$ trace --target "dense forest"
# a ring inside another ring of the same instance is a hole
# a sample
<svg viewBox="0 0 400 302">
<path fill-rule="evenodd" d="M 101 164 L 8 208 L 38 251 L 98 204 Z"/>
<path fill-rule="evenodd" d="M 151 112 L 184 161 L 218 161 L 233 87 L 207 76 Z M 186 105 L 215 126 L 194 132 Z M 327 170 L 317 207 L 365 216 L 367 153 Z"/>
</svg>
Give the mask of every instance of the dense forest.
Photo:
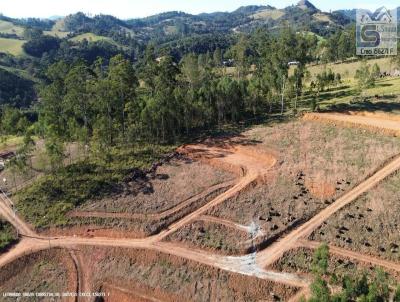
<svg viewBox="0 0 400 302">
<path fill-rule="evenodd" d="M 13 73 L 6 70 L 0 68 L 0 106 L 7 105 L 19 108 L 24 107 L 28 107 L 31 105 L 32 101 L 36 99 L 36 93 L 34 87 L 34 82 L 23 78 L 18 76 Z"/>
</svg>

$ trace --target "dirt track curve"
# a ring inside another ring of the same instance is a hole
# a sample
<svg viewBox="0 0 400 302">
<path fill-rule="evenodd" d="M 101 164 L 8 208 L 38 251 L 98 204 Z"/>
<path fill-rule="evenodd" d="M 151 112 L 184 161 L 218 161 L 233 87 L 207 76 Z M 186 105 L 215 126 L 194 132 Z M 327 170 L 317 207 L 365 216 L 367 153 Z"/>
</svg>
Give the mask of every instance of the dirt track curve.
<svg viewBox="0 0 400 302">
<path fill-rule="evenodd" d="M 310 113 L 305 115 L 304 118 L 306 120 L 323 121 L 338 123 L 350 126 L 354 126 L 367 129 L 374 130 L 397 136 L 400 136 L 400 119 L 396 116 L 390 117 L 390 115 L 379 114 L 365 113 L 367 112 L 362 113 L 348 112 L 347 114 L 331 113 Z"/>
</svg>

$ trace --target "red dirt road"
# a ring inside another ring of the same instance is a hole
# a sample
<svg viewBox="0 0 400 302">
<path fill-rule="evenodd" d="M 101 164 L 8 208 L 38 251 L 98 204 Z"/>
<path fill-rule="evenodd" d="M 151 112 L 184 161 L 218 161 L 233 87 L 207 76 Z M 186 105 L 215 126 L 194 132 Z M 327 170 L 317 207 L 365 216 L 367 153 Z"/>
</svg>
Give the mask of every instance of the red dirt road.
<svg viewBox="0 0 400 302">
<path fill-rule="evenodd" d="M 348 114 L 332 113 L 310 113 L 305 115 L 303 119 L 307 120 L 322 121 L 335 122 L 346 125 L 375 130 L 380 131 L 387 134 L 391 134 L 396 136 L 400 136 L 400 121 L 387 115 L 372 114 L 354 113 L 349 112 Z"/>
</svg>

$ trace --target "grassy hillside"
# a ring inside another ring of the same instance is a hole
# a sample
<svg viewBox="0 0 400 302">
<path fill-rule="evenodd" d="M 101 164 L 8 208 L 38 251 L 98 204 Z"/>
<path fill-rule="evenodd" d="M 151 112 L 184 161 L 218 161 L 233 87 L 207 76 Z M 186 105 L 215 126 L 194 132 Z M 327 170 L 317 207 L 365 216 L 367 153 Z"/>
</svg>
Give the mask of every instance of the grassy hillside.
<svg viewBox="0 0 400 302">
<path fill-rule="evenodd" d="M 48 35 L 60 38 L 64 38 L 68 36 L 69 32 L 60 31 L 56 29 L 51 30 L 53 31 L 44 31 L 44 34 L 47 35 Z"/>
<path fill-rule="evenodd" d="M 17 56 L 23 55 L 24 53 L 22 46 L 26 41 L 22 40 L 12 39 L 0 38 L 0 52 L 7 53 Z"/>
<path fill-rule="evenodd" d="M 35 82 L 40 82 L 40 80 L 31 75 L 28 71 L 7 66 L 0 65 L 0 69 L 3 69 L 12 73 L 22 78 Z"/>
<path fill-rule="evenodd" d="M 250 16 L 257 20 L 270 20 L 268 19 L 276 20 L 280 18 L 285 14 L 282 10 L 270 9 L 267 9 L 256 12 L 254 15 Z"/>
<path fill-rule="evenodd" d="M 115 43 L 112 39 L 107 37 L 101 36 L 91 33 L 85 33 L 80 35 L 79 35 L 70 39 L 70 41 L 75 42 L 81 42 L 85 39 L 90 42 L 95 42 L 103 40 L 107 41 L 111 43 Z"/>
<path fill-rule="evenodd" d="M 105 41 L 118 47 L 127 48 L 123 46 L 116 42 L 112 39 L 108 37 L 102 36 L 97 35 L 92 33 L 85 33 L 74 37 L 70 39 L 69 40 L 73 42 L 82 42 L 85 38 L 88 42 L 92 42 Z"/>
<path fill-rule="evenodd" d="M 308 69 L 312 75 L 315 75 L 322 72 L 325 68 L 330 68 L 335 73 L 340 73 L 343 79 L 347 79 L 354 78 L 356 71 L 361 66 L 361 61 L 354 62 L 346 62 L 338 64 L 332 63 L 324 65 L 309 66 Z M 376 59 L 368 60 L 368 64 L 373 65 L 376 63 L 378 64 L 382 72 L 388 72 L 392 70 L 396 66 L 391 62 L 391 58 L 380 58 Z"/>
<path fill-rule="evenodd" d="M 400 78 L 387 78 L 379 80 L 376 82 L 375 86 L 364 90 L 360 93 L 357 89 L 357 82 L 354 80 L 349 80 L 341 86 L 321 93 L 318 99 L 319 100 L 318 104 L 321 110 L 325 110 L 326 109 L 362 111 L 366 110 L 377 111 L 388 111 L 393 113 L 400 114 L 399 106 L 398 105 L 400 97 Z M 300 102 L 302 109 L 309 110 L 310 97 L 306 95 Z"/>
<path fill-rule="evenodd" d="M 0 33 L 9 34 L 15 34 L 21 37 L 23 36 L 24 28 L 20 26 L 15 25 L 12 23 L 7 21 L 1 20 L 0 21 Z"/>
</svg>

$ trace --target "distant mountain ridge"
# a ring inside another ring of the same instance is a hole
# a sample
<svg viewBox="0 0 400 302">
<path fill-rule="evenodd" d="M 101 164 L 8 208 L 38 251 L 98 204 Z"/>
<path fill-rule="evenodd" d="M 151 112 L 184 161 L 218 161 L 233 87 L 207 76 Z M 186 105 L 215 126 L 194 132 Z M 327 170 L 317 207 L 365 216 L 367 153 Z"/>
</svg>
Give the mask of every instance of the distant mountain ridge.
<svg viewBox="0 0 400 302">
<path fill-rule="evenodd" d="M 141 18 L 122 20 L 110 15 L 104 15 L 88 16 L 81 12 L 59 18 L 53 17 L 45 20 L 36 18 L 20 19 L 13 19 L 0 15 L 0 20 L 11 22 L 18 26 L 39 28 L 48 32 L 55 32 L 64 36 L 69 33 L 73 36 L 86 33 L 92 33 L 96 35 L 109 37 L 121 43 L 126 40 L 125 35 L 139 43 L 146 43 L 152 40 L 158 45 L 193 37 L 204 37 L 208 39 L 207 35 L 219 35 L 226 36 L 239 33 L 248 33 L 260 28 L 265 28 L 273 32 L 279 31 L 282 27 L 289 26 L 297 31 L 306 32 L 311 32 L 323 37 L 328 36 L 354 23 L 356 10 L 340 10 L 332 12 L 323 12 L 308 0 L 300 0 L 300 1 L 283 9 L 279 9 L 269 5 L 253 5 L 243 6 L 231 12 L 217 12 L 194 15 L 179 11 L 172 11 Z"/>
</svg>

